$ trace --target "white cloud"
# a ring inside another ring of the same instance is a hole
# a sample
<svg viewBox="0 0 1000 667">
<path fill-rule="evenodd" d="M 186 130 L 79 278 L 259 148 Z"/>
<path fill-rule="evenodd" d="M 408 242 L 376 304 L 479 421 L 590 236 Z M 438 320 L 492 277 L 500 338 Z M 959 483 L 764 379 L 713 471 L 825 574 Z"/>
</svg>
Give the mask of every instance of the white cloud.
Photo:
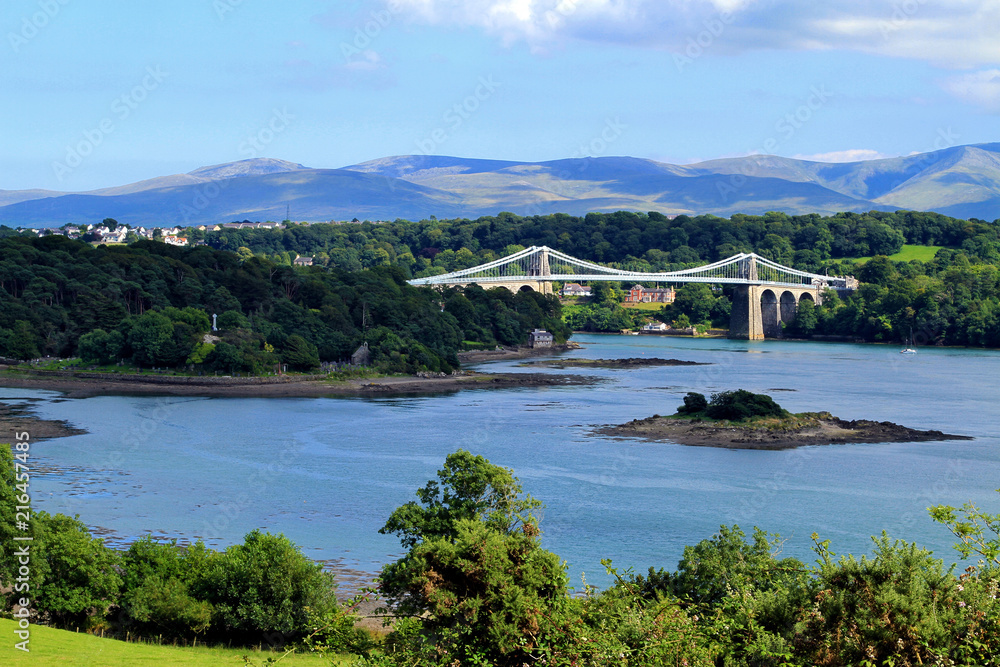
<svg viewBox="0 0 1000 667">
<path fill-rule="evenodd" d="M 854 162 L 887 158 L 888 156 L 872 149 L 850 149 L 839 151 L 808 155 L 797 155 L 791 156 L 795 159 L 822 162 L 837 163 Z"/>
<path fill-rule="evenodd" d="M 800 0 L 387 0 L 405 16 L 418 22 L 480 27 L 509 43 L 524 39 L 534 47 L 567 39 L 616 42 L 683 52 L 693 40 L 707 50 L 733 54 L 750 49 L 843 49 L 930 61 L 936 64 L 957 67 L 991 66 L 1000 63 L 1000 42 L 995 35 L 1000 22 L 1000 2 L 973 0 L 899 0 L 875 2 L 868 0 L 826 0 L 817 3 Z"/>
<path fill-rule="evenodd" d="M 991 111 L 1000 112 L 1000 69 L 989 69 L 953 77 L 943 82 L 943 87 L 949 92 L 962 99 Z"/>
</svg>

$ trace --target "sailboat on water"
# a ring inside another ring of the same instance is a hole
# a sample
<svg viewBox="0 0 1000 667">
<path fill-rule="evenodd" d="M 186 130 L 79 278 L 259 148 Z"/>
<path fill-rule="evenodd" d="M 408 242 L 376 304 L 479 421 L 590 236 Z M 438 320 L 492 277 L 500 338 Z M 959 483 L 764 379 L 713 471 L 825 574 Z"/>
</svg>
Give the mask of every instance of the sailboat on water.
<svg viewBox="0 0 1000 667">
<path fill-rule="evenodd" d="M 913 340 L 913 336 L 912 329 L 911 327 L 909 339 L 906 345 L 900 352 L 901 354 L 908 355 L 916 354 L 917 352 Z"/>
</svg>

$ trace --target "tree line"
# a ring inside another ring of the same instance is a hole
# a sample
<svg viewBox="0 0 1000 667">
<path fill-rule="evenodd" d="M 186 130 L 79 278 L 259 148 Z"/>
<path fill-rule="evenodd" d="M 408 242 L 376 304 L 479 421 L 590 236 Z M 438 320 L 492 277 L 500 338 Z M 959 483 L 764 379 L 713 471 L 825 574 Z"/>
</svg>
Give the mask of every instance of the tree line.
<svg viewBox="0 0 1000 667">
<path fill-rule="evenodd" d="M 416 276 L 434 275 L 477 265 L 534 245 L 547 245 L 585 260 L 602 262 L 612 267 L 647 272 L 671 271 L 719 260 L 739 252 L 753 252 L 797 269 L 833 275 L 857 275 L 866 285 L 845 299 L 828 297 L 818 309 L 806 304 L 803 315 L 787 332 L 794 336 L 837 335 L 872 341 L 902 341 L 913 331 L 918 343 L 1000 347 L 1000 225 L 979 220 L 961 220 L 934 213 L 873 211 L 868 213 L 842 213 L 831 216 L 770 213 L 760 216 L 734 215 L 728 219 L 709 215 L 669 219 L 657 213 L 593 213 L 582 217 L 559 214 L 522 217 L 507 213 L 475 219 L 437 220 L 414 222 L 296 225 L 284 230 L 225 230 L 205 235 L 208 244 L 276 258 L 279 253 L 310 254 L 326 265 L 355 270 L 370 266 L 396 265 Z M 688 284 L 678 290 L 678 302 L 663 309 L 656 318 L 680 325 L 727 326 L 731 303 L 729 291 Z M 583 309 L 571 309 L 567 322 L 575 330 L 612 331 L 637 326 L 651 314 L 624 310 L 616 305 L 622 295 L 603 292 Z M 892 262 L 885 257 L 899 251 L 903 244 L 941 246 L 932 261 Z M 611 290 L 627 289 L 631 284 L 613 284 Z M 874 256 L 873 261 L 853 261 Z"/>
<path fill-rule="evenodd" d="M 442 292 L 407 285 L 407 270 L 397 266 L 381 266 L 353 272 L 323 267 L 294 267 L 206 247 L 178 248 L 147 240 L 127 246 L 93 246 L 57 235 L 38 238 L 10 236 L 0 239 L 0 356 L 27 360 L 44 355 L 84 358 L 88 363 L 109 364 L 124 362 L 141 368 L 189 366 L 226 372 L 262 373 L 282 364 L 298 370 L 312 370 L 322 362 L 346 360 L 364 342 L 368 342 L 376 368 L 386 372 L 450 371 L 459 366 L 457 352 L 468 347 L 523 344 L 532 328 L 547 328 L 562 342 L 570 333 L 562 321 L 559 301 L 551 296 L 474 288 Z M 217 315 L 218 331 L 212 332 L 210 315 Z"/>
<path fill-rule="evenodd" d="M 741 252 L 754 252 L 789 266 L 822 273 L 826 262 L 845 258 L 895 254 L 903 244 L 947 246 L 993 264 L 999 259 L 997 225 L 979 220 L 960 220 L 939 214 L 910 211 L 795 215 L 773 212 L 758 216 L 736 214 L 727 219 L 711 215 L 667 217 L 661 214 L 623 211 L 572 216 L 564 214 L 525 216 L 506 213 L 474 219 L 398 221 L 388 223 L 300 224 L 281 229 L 228 229 L 200 234 L 210 246 L 236 252 L 239 248 L 280 261 L 290 261 L 296 254 L 314 256 L 318 262 L 353 271 L 385 264 L 401 265 L 418 277 L 467 268 L 533 245 L 546 245 L 577 257 L 635 271 L 667 271 L 719 260 Z"/>
</svg>

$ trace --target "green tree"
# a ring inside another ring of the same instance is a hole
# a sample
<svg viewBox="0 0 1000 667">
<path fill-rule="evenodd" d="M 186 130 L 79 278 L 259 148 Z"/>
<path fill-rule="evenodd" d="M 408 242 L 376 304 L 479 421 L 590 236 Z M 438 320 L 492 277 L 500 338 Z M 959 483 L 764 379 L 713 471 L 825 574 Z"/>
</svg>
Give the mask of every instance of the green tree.
<svg viewBox="0 0 1000 667">
<path fill-rule="evenodd" d="M 206 601 L 196 599 L 190 592 L 191 585 L 201 577 L 209 556 L 208 551 L 200 541 L 189 547 L 178 546 L 175 541 L 168 543 L 157 542 L 147 535 L 132 544 L 122 557 L 123 586 L 120 604 L 123 612 L 122 623 L 132 627 L 133 632 L 163 634 L 169 637 L 187 637 L 196 636 L 206 631 L 211 622 L 214 607 Z"/>
<path fill-rule="evenodd" d="M 959 509 L 945 505 L 939 505 L 928 508 L 931 517 L 934 521 L 947 527 L 960 541 L 955 547 L 964 560 L 976 555 L 980 556 L 979 567 L 989 569 L 1000 570 L 1000 514 L 989 514 L 971 503 L 966 503 Z"/>
<path fill-rule="evenodd" d="M 250 323 L 247 317 L 241 312 L 237 310 L 227 310 L 217 317 L 217 325 L 220 330 L 224 331 L 236 329 L 250 329 Z"/>
<path fill-rule="evenodd" d="M 703 412 L 708 406 L 708 401 L 704 395 L 696 392 L 688 392 L 683 399 L 683 405 L 677 408 L 677 414 L 691 415 Z"/>
<path fill-rule="evenodd" d="M 687 315 L 692 323 L 710 322 L 713 306 L 717 300 L 708 285 L 701 283 L 688 283 L 679 289 L 672 307 L 672 313 Z"/>
<path fill-rule="evenodd" d="M 223 553 L 213 555 L 205 565 L 205 574 L 193 587 L 197 598 L 211 602 L 215 609 L 212 632 L 220 637 L 230 637 L 239 642 L 291 643 L 305 637 L 314 618 L 336 609 L 334 575 L 323 571 L 321 566 L 307 559 L 296 546 L 283 536 L 265 533 L 255 530 L 245 536 L 244 544 L 232 546 Z"/>
<path fill-rule="evenodd" d="M 491 529 L 504 533 L 512 533 L 520 526 L 533 521 L 531 512 L 542 504 L 529 495 L 521 497 L 522 488 L 510 470 L 493 464 L 483 457 L 464 450 L 446 456 L 444 467 L 437 474 L 438 480 L 431 480 L 416 493 L 420 503 L 411 501 L 394 510 L 380 533 L 398 535 L 404 547 L 409 548 L 430 537 L 454 538 L 456 522 L 461 518 L 484 522 Z"/>
<path fill-rule="evenodd" d="M 860 560 L 848 555 L 836 561 L 827 541 L 821 542 L 813 535 L 820 558 L 812 609 L 802 611 L 802 625 L 797 639 L 803 659 L 841 665 L 882 664 L 933 664 L 948 656 L 968 621 L 958 599 L 958 582 L 941 560 L 933 558 L 931 552 L 911 544 L 892 540 L 883 532 L 881 537 L 872 537 L 875 547 L 873 557 L 863 556 Z"/>
<path fill-rule="evenodd" d="M 510 471 L 461 449 L 447 457 L 439 476 L 417 492 L 420 503 L 410 502 L 396 509 L 380 532 L 396 534 L 409 552 L 400 560 L 383 568 L 378 590 L 403 613 L 421 617 L 419 621 L 399 627 L 391 641 L 401 662 L 440 665 L 460 664 L 519 665 L 540 659 L 543 644 L 566 632 L 568 603 L 566 567 L 557 556 L 540 548 L 537 524 L 530 512 L 540 505 L 533 497 L 521 495 L 521 487 Z"/>
<path fill-rule="evenodd" d="M 107 332 L 102 329 L 95 329 L 89 333 L 82 335 L 78 343 L 78 354 L 84 362 L 103 364 L 111 364 L 117 362 L 121 357 L 125 341 L 124 337 L 120 331 Z"/>
<path fill-rule="evenodd" d="M 796 335 L 807 336 L 813 333 L 817 328 L 819 324 L 819 318 L 816 305 L 812 300 L 803 298 L 799 302 L 796 312 L 795 319 L 787 325 L 786 330 L 790 333 Z"/>
<path fill-rule="evenodd" d="M 716 419 L 737 421 L 753 417 L 786 417 L 789 413 L 783 409 L 769 396 L 762 394 L 757 394 L 740 389 L 733 391 L 725 391 L 713 394 L 705 413 L 709 418 Z"/>
<path fill-rule="evenodd" d="M 148 366 L 161 365 L 172 350 L 174 327 L 170 319 L 158 311 L 149 311 L 133 319 L 129 328 L 127 338 L 128 343 L 133 352 L 133 361 L 140 366 Z"/>
<path fill-rule="evenodd" d="M 27 490 L 26 483 L 19 491 L 17 476 L 14 463 L 14 457 L 11 447 L 16 445 L 0 443 L 0 582 L 13 582 L 16 569 L 16 561 L 13 555 L 16 548 L 14 542 L 16 519 L 16 507 L 21 503 L 16 502 L 17 497 Z M 23 445 L 22 450 L 27 451 L 28 445 Z"/>
<path fill-rule="evenodd" d="M 4 343 L 6 355 L 21 360 L 30 360 L 40 356 L 37 338 L 30 323 L 24 320 L 16 320 Z"/>
<path fill-rule="evenodd" d="M 294 369 L 301 371 L 308 371 L 320 367 L 320 361 L 317 347 L 307 341 L 301 336 L 294 334 L 286 339 L 285 348 L 282 354 L 282 360 Z"/>
<path fill-rule="evenodd" d="M 34 513 L 35 534 L 33 567 L 38 568 L 43 580 L 35 595 L 37 610 L 48 614 L 57 624 L 85 626 L 89 616 L 100 620 L 116 602 L 122 582 L 118 571 L 119 557 L 117 553 L 105 546 L 102 540 L 92 536 L 84 524 L 77 519 L 60 514 L 52 515 L 39 511 Z"/>
</svg>

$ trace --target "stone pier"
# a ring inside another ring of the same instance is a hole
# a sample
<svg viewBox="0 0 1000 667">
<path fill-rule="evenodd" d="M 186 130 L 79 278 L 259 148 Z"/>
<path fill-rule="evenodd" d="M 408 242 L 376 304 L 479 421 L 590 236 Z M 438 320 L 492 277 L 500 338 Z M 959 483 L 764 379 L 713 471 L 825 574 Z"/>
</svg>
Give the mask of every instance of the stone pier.
<svg viewBox="0 0 1000 667">
<path fill-rule="evenodd" d="M 780 338 L 782 334 L 782 323 L 789 323 L 794 320 L 799 302 L 803 299 L 811 300 L 818 305 L 821 301 L 822 290 L 818 287 L 806 286 L 798 287 L 776 286 L 761 284 L 753 285 L 737 285 L 733 297 L 729 337 L 734 339 L 753 340 L 763 340 L 767 338 Z"/>
</svg>

